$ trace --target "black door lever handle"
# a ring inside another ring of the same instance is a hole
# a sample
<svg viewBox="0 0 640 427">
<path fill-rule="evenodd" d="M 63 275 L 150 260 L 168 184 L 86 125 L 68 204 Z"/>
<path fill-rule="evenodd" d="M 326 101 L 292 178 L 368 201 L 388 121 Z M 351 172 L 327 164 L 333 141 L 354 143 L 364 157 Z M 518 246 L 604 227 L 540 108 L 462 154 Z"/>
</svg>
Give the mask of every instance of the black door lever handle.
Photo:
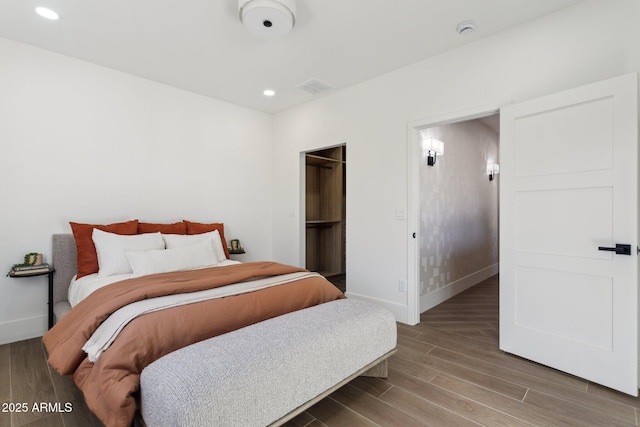
<svg viewBox="0 0 640 427">
<path fill-rule="evenodd" d="M 611 251 L 617 253 L 615 254 L 624 255 L 631 255 L 631 245 L 627 244 L 616 244 L 616 246 L 614 247 L 604 247 L 600 246 L 599 245 L 598 250 L 603 251 Z"/>
</svg>

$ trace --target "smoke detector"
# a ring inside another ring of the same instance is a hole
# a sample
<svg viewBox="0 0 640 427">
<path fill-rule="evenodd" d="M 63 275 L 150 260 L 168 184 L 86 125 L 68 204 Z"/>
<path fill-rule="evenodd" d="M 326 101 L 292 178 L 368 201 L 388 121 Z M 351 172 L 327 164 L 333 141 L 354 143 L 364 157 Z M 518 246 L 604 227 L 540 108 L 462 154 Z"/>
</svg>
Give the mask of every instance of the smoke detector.
<svg viewBox="0 0 640 427">
<path fill-rule="evenodd" d="M 458 34 L 463 35 L 467 35 L 472 33 L 475 29 L 475 23 L 472 21 L 465 21 L 458 24 L 457 29 Z"/>
<path fill-rule="evenodd" d="M 295 24 L 296 5 L 294 0 L 238 0 L 239 19 L 249 31 L 254 35 L 261 38 L 273 38 L 280 37 L 290 32 L 293 28 Z"/>
</svg>

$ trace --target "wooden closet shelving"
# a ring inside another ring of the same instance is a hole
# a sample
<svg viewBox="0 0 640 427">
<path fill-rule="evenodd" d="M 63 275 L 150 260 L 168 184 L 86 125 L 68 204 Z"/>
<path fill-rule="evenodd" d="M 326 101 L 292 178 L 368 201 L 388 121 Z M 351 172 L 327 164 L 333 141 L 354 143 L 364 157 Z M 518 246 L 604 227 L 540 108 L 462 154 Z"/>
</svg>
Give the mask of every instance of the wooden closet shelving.
<svg viewBox="0 0 640 427">
<path fill-rule="evenodd" d="M 344 274 L 346 269 L 345 254 L 346 231 L 345 189 L 346 152 L 344 146 L 331 148 L 308 153 L 305 157 L 306 177 L 306 265 L 307 269 L 319 272 L 327 277 Z"/>
</svg>

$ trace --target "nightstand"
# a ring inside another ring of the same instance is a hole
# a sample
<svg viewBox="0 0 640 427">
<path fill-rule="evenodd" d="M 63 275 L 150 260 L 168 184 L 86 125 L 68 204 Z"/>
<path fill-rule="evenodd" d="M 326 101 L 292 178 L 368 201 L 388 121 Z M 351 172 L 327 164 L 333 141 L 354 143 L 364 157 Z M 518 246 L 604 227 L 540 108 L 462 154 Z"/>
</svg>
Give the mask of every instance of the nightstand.
<svg viewBox="0 0 640 427">
<path fill-rule="evenodd" d="M 28 273 L 16 274 L 13 271 L 9 273 L 9 277 L 15 278 L 19 278 L 40 276 L 47 275 L 48 277 L 48 328 L 50 329 L 53 325 L 53 276 L 55 272 L 54 268 L 50 267 L 47 271 L 42 271 L 34 273 Z"/>
</svg>

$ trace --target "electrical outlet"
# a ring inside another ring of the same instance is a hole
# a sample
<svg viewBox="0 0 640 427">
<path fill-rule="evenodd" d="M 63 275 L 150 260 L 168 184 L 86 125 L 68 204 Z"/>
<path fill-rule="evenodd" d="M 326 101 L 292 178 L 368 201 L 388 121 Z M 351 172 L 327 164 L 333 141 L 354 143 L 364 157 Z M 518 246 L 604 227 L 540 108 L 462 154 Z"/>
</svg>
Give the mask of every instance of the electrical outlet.
<svg viewBox="0 0 640 427">
<path fill-rule="evenodd" d="M 398 281 L 398 290 L 401 292 L 407 292 L 406 281 L 402 279 L 401 279 L 399 280 Z"/>
</svg>

